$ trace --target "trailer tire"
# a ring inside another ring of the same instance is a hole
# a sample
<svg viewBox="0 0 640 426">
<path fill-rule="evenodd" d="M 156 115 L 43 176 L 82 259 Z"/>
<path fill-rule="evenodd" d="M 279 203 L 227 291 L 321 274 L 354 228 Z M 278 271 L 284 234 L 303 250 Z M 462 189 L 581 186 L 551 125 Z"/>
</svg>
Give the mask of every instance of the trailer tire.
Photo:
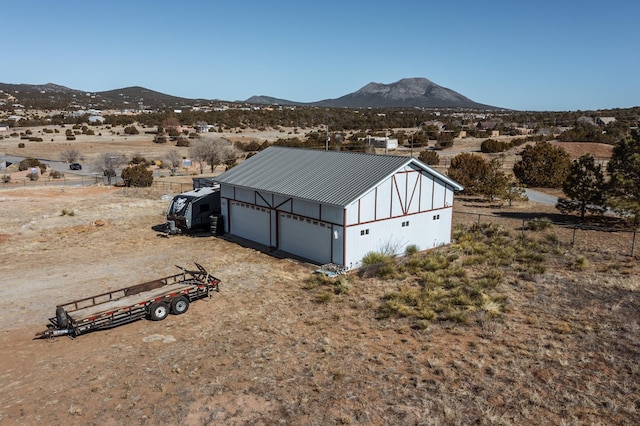
<svg viewBox="0 0 640 426">
<path fill-rule="evenodd" d="M 189 299 L 185 296 L 181 296 L 173 299 L 171 303 L 171 312 L 175 315 L 179 315 L 185 313 L 189 308 Z"/>
<path fill-rule="evenodd" d="M 66 328 L 68 325 L 68 318 L 66 312 L 63 307 L 57 307 L 56 310 L 56 320 L 58 328 Z"/>
<path fill-rule="evenodd" d="M 151 320 L 155 321 L 159 321 L 163 320 L 168 316 L 169 312 L 169 307 L 167 303 L 163 302 L 157 302 L 150 305 L 149 311 L 149 316 Z"/>
</svg>

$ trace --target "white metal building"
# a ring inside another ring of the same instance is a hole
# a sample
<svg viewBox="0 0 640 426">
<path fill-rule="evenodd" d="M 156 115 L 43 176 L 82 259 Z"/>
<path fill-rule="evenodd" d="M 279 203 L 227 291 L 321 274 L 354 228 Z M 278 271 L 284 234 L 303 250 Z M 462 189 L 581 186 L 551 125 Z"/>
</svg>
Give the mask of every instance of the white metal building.
<svg viewBox="0 0 640 426">
<path fill-rule="evenodd" d="M 221 185 L 221 209 L 227 233 L 287 252 L 320 264 L 333 263 L 349 269 L 361 266 L 361 260 L 368 252 L 392 250 L 401 255 L 407 246 L 414 245 L 423 250 L 450 243 L 451 237 L 454 192 L 463 189 L 460 185 L 416 159 L 409 157 L 275 147 L 270 147 L 213 179 Z"/>
</svg>

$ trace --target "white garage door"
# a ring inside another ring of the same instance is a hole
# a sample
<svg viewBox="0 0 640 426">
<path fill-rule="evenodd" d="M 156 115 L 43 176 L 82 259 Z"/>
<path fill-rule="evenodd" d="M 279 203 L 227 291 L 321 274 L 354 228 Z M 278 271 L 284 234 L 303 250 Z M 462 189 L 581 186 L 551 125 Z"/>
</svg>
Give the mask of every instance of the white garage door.
<svg viewBox="0 0 640 426">
<path fill-rule="evenodd" d="M 326 223 L 311 219 L 301 217 L 287 213 L 279 213 L 278 222 L 279 249 L 287 252 L 310 260 L 320 264 L 331 263 L 331 225 Z"/>
<path fill-rule="evenodd" d="M 270 213 L 268 209 L 256 206 L 238 202 L 230 202 L 230 233 L 246 239 L 270 246 Z"/>
</svg>

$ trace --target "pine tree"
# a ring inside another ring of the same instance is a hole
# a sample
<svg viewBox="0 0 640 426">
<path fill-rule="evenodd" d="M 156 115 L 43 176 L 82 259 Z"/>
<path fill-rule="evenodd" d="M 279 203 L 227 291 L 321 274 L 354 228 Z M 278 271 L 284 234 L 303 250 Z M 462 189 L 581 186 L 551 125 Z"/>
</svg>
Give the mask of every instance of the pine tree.
<svg viewBox="0 0 640 426">
<path fill-rule="evenodd" d="M 606 200 L 605 181 L 601 165 L 595 163 L 594 159 L 589 153 L 573 161 L 571 168 L 567 177 L 563 184 L 563 191 L 566 196 L 559 199 L 555 207 L 564 213 L 578 212 L 583 219 L 587 212 L 596 213 L 603 213 L 606 209 Z"/>
<path fill-rule="evenodd" d="M 629 216 L 633 219 L 634 226 L 640 225 L 640 130 L 635 130 L 631 135 L 620 140 L 614 147 L 611 158 L 608 164 L 608 171 L 610 175 L 609 188 L 610 204 L 613 210 L 622 215 Z"/>
</svg>

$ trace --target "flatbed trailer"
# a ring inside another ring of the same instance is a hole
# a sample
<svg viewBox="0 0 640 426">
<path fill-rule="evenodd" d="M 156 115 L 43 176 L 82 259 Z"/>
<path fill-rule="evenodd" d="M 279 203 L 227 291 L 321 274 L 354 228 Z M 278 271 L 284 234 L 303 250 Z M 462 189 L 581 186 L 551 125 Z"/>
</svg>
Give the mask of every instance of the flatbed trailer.
<svg viewBox="0 0 640 426">
<path fill-rule="evenodd" d="M 49 319 L 50 323 L 45 331 L 36 333 L 36 337 L 41 338 L 69 335 L 73 337 L 93 331 L 115 327 L 145 318 L 157 321 L 163 320 L 171 313 L 178 315 L 185 313 L 192 301 L 211 296 L 212 291 L 218 292 L 220 280 L 210 274 L 200 264 L 196 263 L 197 271 L 190 270 L 177 266 L 182 272 L 177 274 L 69 302 L 56 306 L 56 316 Z"/>
</svg>

